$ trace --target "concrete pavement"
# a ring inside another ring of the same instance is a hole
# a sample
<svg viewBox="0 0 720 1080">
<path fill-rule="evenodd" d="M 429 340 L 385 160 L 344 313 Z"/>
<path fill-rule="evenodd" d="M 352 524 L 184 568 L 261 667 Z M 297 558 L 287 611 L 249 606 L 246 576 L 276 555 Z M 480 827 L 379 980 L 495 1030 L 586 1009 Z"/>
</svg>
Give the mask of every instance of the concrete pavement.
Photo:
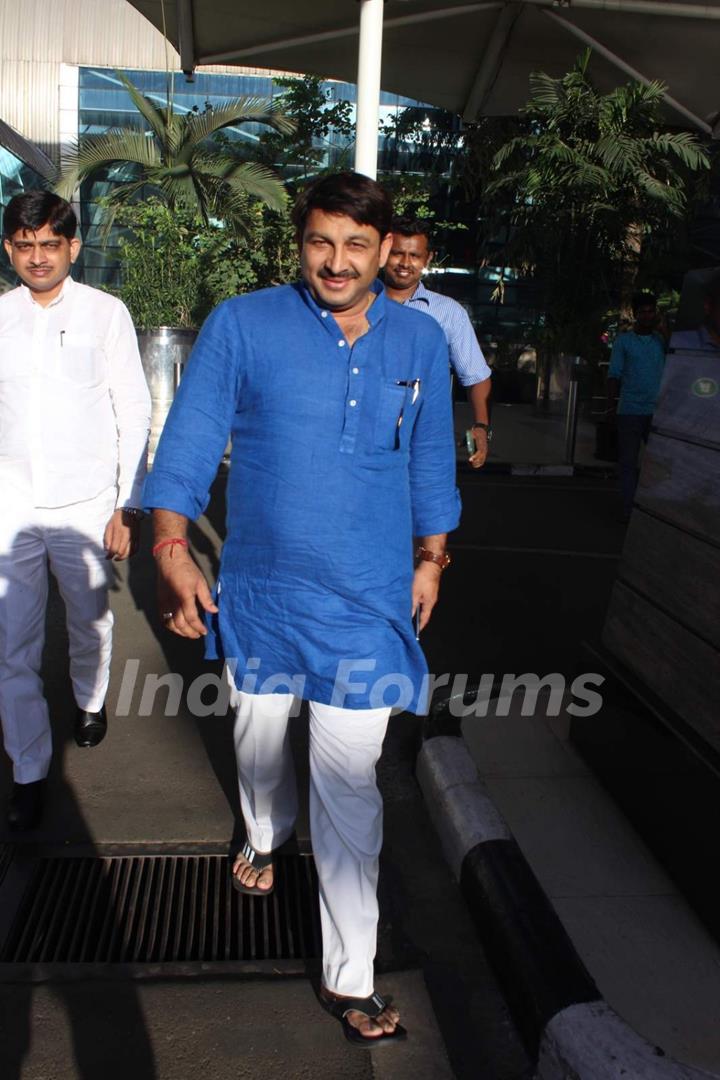
<svg viewBox="0 0 720 1080">
<path fill-rule="evenodd" d="M 455 810 L 475 830 L 473 842 L 511 839 L 516 842 L 607 1004 L 658 1052 L 655 1063 L 633 1072 L 628 1061 L 616 1056 L 615 1067 L 633 1075 L 673 1075 L 672 1058 L 692 1068 L 720 1073 L 720 1044 L 717 1020 L 720 997 L 720 951 L 714 939 L 571 744 L 566 694 L 559 710 L 550 709 L 547 693 L 541 693 L 537 706 L 524 717 L 517 698 L 502 712 L 493 704 L 486 715 L 467 715 L 461 729 L 481 780 L 472 806 L 461 789 L 472 785 L 457 772 Z M 583 641 L 598 637 L 622 539 L 613 511 L 613 488 L 598 482 L 515 481 L 466 475 L 463 486 L 465 517 L 454 544 L 462 560 L 478 559 L 474 575 L 461 562 L 462 579 L 447 584 L 458 591 L 428 632 L 433 667 L 458 671 L 470 671 L 474 682 L 485 672 L 577 675 Z M 518 910 L 527 933 L 535 901 L 507 889 L 494 921 L 512 925 Z M 465 852 L 446 837 L 446 852 L 458 874 Z M 594 1067 L 580 1073 L 583 1080 L 606 1075 L 599 1047 Z M 573 1036 L 571 1009 L 562 1032 L 566 1047 Z M 456 632 L 461 609 L 466 611 L 463 635 Z M 669 804 L 678 794 L 667 789 Z"/>
<path fill-rule="evenodd" d="M 378 990 L 395 994 L 413 1036 L 406 1046 L 382 1050 L 383 1061 L 348 1047 L 339 1028 L 316 1004 L 308 980 L 204 978 L 199 970 L 188 981 L 94 981 L 78 970 L 72 982 L 37 985 L 7 981 L 0 984 L 0 1011 L 7 1019 L 0 1047 L 2 1080 L 69 1080 L 132 1075 L 138 1080 L 182 1080 L 201 1071 L 207 1076 L 336 1077 L 486 1077 L 490 1080 L 525 1080 L 530 1066 L 459 893 L 444 862 L 413 775 L 418 729 L 414 718 L 403 716 L 392 719 L 378 775 L 386 804 L 380 892 L 381 914 L 377 960 Z M 45 821 L 24 846 L 27 853 L 226 851 L 233 833 L 237 803 L 230 725 L 226 717 L 193 718 L 184 701 L 177 715 L 165 715 L 165 691 L 158 691 L 149 715 L 139 715 L 146 679 L 181 672 L 186 690 L 196 676 L 207 671 L 197 644 L 179 641 L 162 630 L 155 612 L 153 571 L 146 538 L 144 555 L 118 570 L 118 589 L 113 595 L 116 629 L 108 738 L 95 750 L 78 750 L 72 740 L 73 709 L 67 675 L 62 606 L 56 592 L 50 599 L 45 672 L 56 746 Z M 202 566 L 213 573 L 222 529 L 221 505 L 213 503 L 192 536 Z M 305 736 L 300 718 L 294 733 L 302 786 L 306 779 L 302 755 Z M 130 695 L 130 674 L 133 688 L 126 716 L 112 716 L 121 697 Z M 8 767 L 0 774 L 0 799 L 5 801 L 11 780 Z M 304 816 L 298 823 L 298 840 L 308 839 Z"/>
<path fill-rule="evenodd" d="M 452 1080 L 452 1072 L 438 1028 L 432 1021 L 432 1009 L 421 973 L 408 971 L 385 979 L 387 992 L 403 1003 L 404 1017 L 414 1036 L 403 1047 L 385 1048 L 375 1056 L 352 1050 L 341 1036 L 339 1023 L 320 1011 L 306 979 L 243 982 L 239 979 L 191 980 L 135 984 L 82 982 L 62 985 L 0 987 L 3 1080 L 125 1080 L 129 1077 L 177 1080 L 254 1080 L 261 1075 L 271 1080 L 315 1080 L 319 1077 L 349 1080 Z"/>
<path fill-rule="evenodd" d="M 568 746 L 562 717 L 545 724 L 539 715 L 466 722 L 466 735 L 482 775 L 606 999 L 640 1031 L 682 1060 L 717 1069 L 716 1029 L 709 1012 L 717 990 L 717 958 L 675 892 Z M 127 661 L 137 661 L 127 717 L 117 717 L 105 742 L 94 751 L 79 751 L 73 744 L 59 600 L 51 603 L 46 671 L 57 741 L 48 818 L 34 840 L 52 849 L 77 844 L 101 850 L 226 850 L 234 826 L 237 803 L 229 724 L 225 717 L 194 718 L 184 704 L 176 716 L 164 716 L 164 691 L 158 691 L 149 716 L 138 715 L 147 678 L 182 671 L 186 688 L 205 667 L 198 647 L 166 636 L 155 616 L 151 565 L 147 553 L 127 569 L 114 600 L 117 624 L 111 707 L 130 689 Z M 523 672 L 574 674 L 580 642 L 598 634 L 624 533 L 615 520 L 615 485 L 597 480 L 527 480 L 463 474 L 464 520 L 453 542 L 455 565 L 445 578 L 441 605 L 424 637 L 432 671 L 468 674 Z M 216 1076 L 262 1073 L 267 1045 L 271 1076 L 423 1076 L 413 1051 L 366 1061 L 345 1046 L 338 1027 L 314 1003 L 306 980 L 260 980 L 79 984 L 71 988 L 0 986 L 17 1051 L 30 1024 L 33 1043 L 16 1078 L 113 1076 L 116 1058 L 141 1080 L 181 1077 L 217 1066 Z M 386 801 L 377 987 L 395 992 L 413 1026 L 428 1032 L 425 1053 L 437 1070 L 433 1075 L 519 1080 L 532 1072 L 460 895 L 449 875 L 413 776 L 418 727 L 412 717 L 393 718 L 378 773 Z M 222 533 L 221 506 L 215 502 L 193 536 L 199 559 L 212 574 Z M 294 742 L 301 762 L 305 732 L 298 721 Z M 234 1024 L 242 1045 L 234 1061 Z M 267 1015 L 283 1019 L 279 1034 Z M 247 1031 L 264 1033 L 260 1044 Z"/>
<path fill-rule="evenodd" d="M 491 798 L 504 817 L 606 1001 L 639 1033 L 676 1060 L 720 1074 L 720 1027 L 717 1022 L 720 999 L 720 949 L 672 881 L 569 742 L 570 717 L 564 707 L 559 716 L 548 716 L 547 695 L 543 695 L 535 716 L 523 717 L 516 702 L 508 717 L 497 717 L 492 709 L 484 721 L 471 717 L 463 721 L 463 734 Z"/>
</svg>

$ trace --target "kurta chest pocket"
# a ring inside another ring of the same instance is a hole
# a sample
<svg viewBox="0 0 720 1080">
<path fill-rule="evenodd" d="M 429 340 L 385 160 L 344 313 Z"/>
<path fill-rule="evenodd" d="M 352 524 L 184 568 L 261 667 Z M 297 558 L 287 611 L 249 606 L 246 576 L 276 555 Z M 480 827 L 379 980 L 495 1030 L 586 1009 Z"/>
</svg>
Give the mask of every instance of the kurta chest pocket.
<svg viewBox="0 0 720 1080">
<path fill-rule="evenodd" d="M 101 337 L 61 331 L 56 355 L 55 373 L 59 378 L 85 386 L 95 386 L 106 381 L 106 358 Z"/>
<path fill-rule="evenodd" d="M 375 428 L 375 445 L 378 449 L 387 450 L 407 449 L 411 432 L 415 417 L 415 405 L 412 401 L 412 389 L 408 386 L 395 383 L 384 383 L 380 388 Z"/>
</svg>

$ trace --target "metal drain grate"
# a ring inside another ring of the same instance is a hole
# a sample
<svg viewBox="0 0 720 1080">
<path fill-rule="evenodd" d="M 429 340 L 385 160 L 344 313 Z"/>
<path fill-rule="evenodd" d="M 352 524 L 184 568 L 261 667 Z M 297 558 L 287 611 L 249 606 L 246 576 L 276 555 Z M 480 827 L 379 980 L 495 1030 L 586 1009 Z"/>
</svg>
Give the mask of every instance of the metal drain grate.
<svg viewBox="0 0 720 1080">
<path fill-rule="evenodd" d="M 315 868 L 312 858 L 295 855 L 278 855 L 275 864 L 276 889 L 269 898 L 248 897 L 233 890 L 226 856 L 174 856 L 74 857 L 41 859 L 22 900 L 0 959 L 3 963 L 62 964 L 155 964 L 159 963 L 313 959 L 321 954 Z"/>
</svg>

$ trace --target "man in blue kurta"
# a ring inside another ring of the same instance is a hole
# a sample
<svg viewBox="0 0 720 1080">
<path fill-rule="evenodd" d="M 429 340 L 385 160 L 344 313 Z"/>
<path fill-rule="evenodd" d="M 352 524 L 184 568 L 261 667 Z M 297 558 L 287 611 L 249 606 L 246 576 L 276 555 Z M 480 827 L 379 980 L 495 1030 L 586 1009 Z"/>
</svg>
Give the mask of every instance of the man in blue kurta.
<svg viewBox="0 0 720 1080">
<path fill-rule="evenodd" d="M 458 525 L 447 345 L 436 322 L 387 300 L 376 276 L 391 246 L 391 199 L 377 183 L 355 173 L 322 177 L 301 196 L 294 210 L 303 281 L 228 300 L 211 314 L 201 332 L 161 439 L 143 500 L 154 512 L 161 612 L 168 628 L 186 638 L 206 635 L 208 655 L 224 657 L 235 721 L 235 747 L 247 843 L 233 864 L 233 885 L 241 891 L 266 896 L 273 888 L 272 853 L 291 834 L 298 806 L 286 725 L 300 697 L 310 701 L 310 825 L 320 885 L 323 955 L 322 1005 L 341 1021 L 347 1039 L 367 1045 L 405 1037 L 397 1008 L 386 1004 L 374 990 L 373 965 L 376 945 L 378 856 L 382 841 L 382 803 L 374 775 L 392 705 L 420 712 L 426 708 L 427 670 L 411 619 L 417 609 L 421 629 L 428 621 L 448 559 L 445 534 Z M 227 496 L 227 534 L 214 598 L 186 548 L 186 523 L 202 513 L 229 435 L 233 444 Z"/>
</svg>

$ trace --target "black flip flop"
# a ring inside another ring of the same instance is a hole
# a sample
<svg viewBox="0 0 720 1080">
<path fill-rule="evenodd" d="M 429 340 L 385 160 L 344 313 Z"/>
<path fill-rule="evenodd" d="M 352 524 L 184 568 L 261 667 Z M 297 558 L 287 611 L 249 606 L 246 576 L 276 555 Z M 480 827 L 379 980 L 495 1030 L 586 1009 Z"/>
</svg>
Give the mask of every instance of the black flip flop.
<svg viewBox="0 0 720 1080">
<path fill-rule="evenodd" d="M 341 1022 L 345 1037 L 352 1046 L 370 1048 L 379 1045 L 402 1042 L 407 1039 L 407 1030 L 398 1024 L 392 1033 L 386 1033 L 376 1036 L 365 1036 L 347 1020 L 347 1014 L 352 1011 L 361 1012 L 370 1019 L 374 1019 L 382 1013 L 388 1004 L 378 993 L 376 992 L 366 998 L 340 997 L 329 999 L 319 993 L 319 1000 L 323 1008 L 333 1017 Z"/>
<path fill-rule="evenodd" d="M 257 852 L 247 841 L 240 852 L 239 852 L 255 870 L 259 872 L 273 865 L 272 852 L 266 853 Z M 233 888 L 240 893 L 257 896 L 270 896 L 274 889 L 274 881 L 270 888 L 261 888 L 256 885 L 251 887 L 242 884 L 233 872 L 233 864 L 230 863 L 230 872 Z"/>
</svg>

